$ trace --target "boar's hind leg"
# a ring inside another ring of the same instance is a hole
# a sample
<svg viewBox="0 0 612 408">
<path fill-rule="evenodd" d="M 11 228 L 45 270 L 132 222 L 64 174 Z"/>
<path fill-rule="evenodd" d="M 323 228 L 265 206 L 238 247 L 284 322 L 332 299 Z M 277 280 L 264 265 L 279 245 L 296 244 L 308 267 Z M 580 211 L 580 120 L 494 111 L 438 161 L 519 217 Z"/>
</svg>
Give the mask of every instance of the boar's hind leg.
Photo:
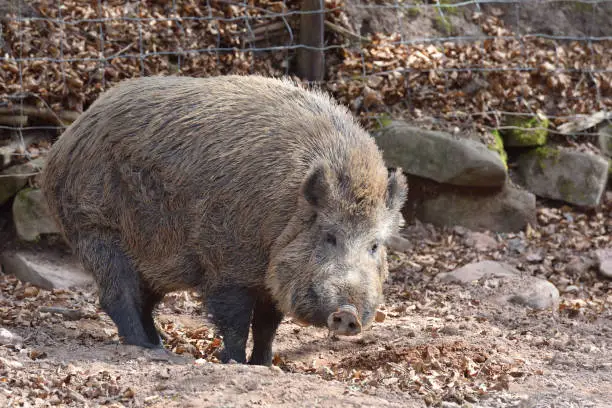
<svg viewBox="0 0 612 408">
<path fill-rule="evenodd" d="M 207 294 L 207 308 L 212 317 L 213 322 L 220 332 L 223 337 L 224 348 L 221 352 L 220 360 L 224 363 L 234 360 L 239 363 L 246 363 L 246 347 L 254 302 L 253 296 L 248 289 L 239 287 L 228 287 L 227 286 L 217 288 Z"/>
<path fill-rule="evenodd" d="M 102 308 L 111 318 L 117 327 L 119 335 L 128 344 L 151 348 L 159 347 L 159 342 L 152 343 L 143 324 L 143 300 L 142 285 L 138 274 L 132 265 L 129 259 L 119 246 L 119 240 L 115 235 L 96 231 L 86 233 L 80 233 L 78 239 L 77 252 L 85 268 L 91 271 L 98 285 L 100 304 Z"/>
<path fill-rule="evenodd" d="M 153 315 L 153 311 L 157 304 L 163 299 L 163 295 L 157 294 L 147 289 L 143 289 L 143 299 L 141 317 L 142 324 L 150 343 L 157 346 L 162 346 L 162 341 L 154 322 Z"/>
<path fill-rule="evenodd" d="M 272 363 L 272 344 L 278 327 L 284 315 L 277 309 L 275 304 L 268 299 L 258 299 L 255 305 L 253 316 L 252 327 L 254 347 L 249 364 L 258 365 L 263 365 L 270 366 Z"/>
</svg>

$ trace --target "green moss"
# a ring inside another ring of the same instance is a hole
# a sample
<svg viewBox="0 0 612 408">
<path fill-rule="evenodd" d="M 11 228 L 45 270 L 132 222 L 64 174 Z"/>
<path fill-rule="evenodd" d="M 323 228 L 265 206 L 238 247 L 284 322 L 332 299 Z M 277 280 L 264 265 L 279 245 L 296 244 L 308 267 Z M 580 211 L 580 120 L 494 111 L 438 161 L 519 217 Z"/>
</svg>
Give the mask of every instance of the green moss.
<svg viewBox="0 0 612 408">
<path fill-rule="evenodd" d="M 462 1 L 460 0 L 440 0 L 440 7 L 444 13 L 453 14 L 451 15 L 456 15 L 460 14 L 461 10 L 460 11 L 461 6 L 455 6 L 453 5 Z"/>
<path fill-rule="evenodd" d="M 444 17 L 440 14 L 436 14 L 434 17 L 433 24 L 434 28 L 445 33 L 447 35 L 451 35 L 453 30 L 453 27 L 449 19 Z"/>
<path fill-rule="evenodd" d="M 377 119 L 375 129 L 378 130 L 387 127 L 392 123 L 392 119 L 388 114 L 384 113 L 378 118 Z"/>
<path fill-rule="evenodd" d="M 26 187 L 19 191 L 15 196 L 13 204 L 13 209 L 15 206 L 19 206 L 22 208 L 21 215 L 30 218 L 36 218 L 36 211 L 34 207 L 34 203 L 28 194 L 37 189 L 29 187 Z M 31 239 L 27 239 L 27 242 L 36 243 L 40 242 L 41 238 L 39 234 Z"/>
<path fill-rule="evenodd" d="M 507 125 L 515 128 L 502 130 L 501 133 L 506 140 L 506 145 L 515 147 L 532 146 L 543 146 L 547 140 L 549 123 L 548 119 L 541 119 L 537 117 L 532 117 L 516 116 L 518 117 L 513 117 L 507 121 Z"/>
<path fill-rule="evenodd" d="M 552 160 L 553 164 L 557 164 L 560 156 L 560 152 L 557 148 L 553 148 L 544 146 L 534 149 L 531 154 L 537 155 L 537 163 L 541 170 L 546 169 L 546 161 Z"/>
<path fill-rule="evenodd" d="M 560 153 L 559 149 L 551 147 L 541 146 L 543 147 L 535 148 L 533 152 L 543 159 L 554 159 L 554 162 L 557 163 L 559 159 L 560 155 Z"/>
<path fill-rule="evenodd" d="M 496 129 L 492 131 L 494 142 L 488 145 L 488 148 L 498 153 L 507 171 L 508 170 L 507 159 L 507 154 L 504 148 L 503 140 L 498 130 Z"/>
<path fill-rule="evenodd" d="M 586 200 L 584 193 L 577 191 L 574 184 L 572 180 L 562 177 L 560 177 L 557 183 L 557 188 L 560 193 L 563 200 L 569 202 L 580 202 Z"/>
<path fill-rule="evenodd" d="M 33 192 L 34 188 L 29 187 L 21 189 L 16 195 L 15 198 L 16 202 L 17 200 L 22 203 L 23 203 L 23 208 L 26 209 L 27 213 L 30 214 L 32 213 L 32 202 L 29 198 L 28 195 L 32 190 Z"/>
<path fill-rule="evenodd" d="M 410 17 L 414 17 L 412 18 L 419 16 L 421 12 L 420 8 L 416 7 L 418 6 L 414 6 L 410 8 L 408 8 L 406 14 Z"/>
<path fill-rule="evenodd" d="M 421 10 L 420 6 L 424 3 L 420 0 L 415 0 L 412 5 L 406 5 L 406 14 L 410 17 L 416 17 L 421 14 Z"/>
<path fill-rule="evenodd" d="M 572 9 L 577 12 L 582 13 L 592 13 L 594 9 L 594 7 L 592 3 L 585 3 L 577 1 L 571 3 Z"/>
</svg>

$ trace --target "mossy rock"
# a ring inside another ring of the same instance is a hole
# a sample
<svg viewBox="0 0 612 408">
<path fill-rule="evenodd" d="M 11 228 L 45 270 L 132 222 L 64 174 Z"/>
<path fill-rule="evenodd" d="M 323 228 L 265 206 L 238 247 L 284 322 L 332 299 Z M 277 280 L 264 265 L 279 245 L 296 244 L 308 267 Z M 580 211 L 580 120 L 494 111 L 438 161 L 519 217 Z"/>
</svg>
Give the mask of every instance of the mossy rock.
<svg viewBox="0 0 612 408">
<path fill-rule="evenodd" d="M 18 238 L 23 241 L 32 242 L 37 242 L 42 234 L 59 234 L 60 230 L 54 219 L 50 215 L 44 196 L 41 190 L 32 188 L 26 188 L 18 192 L 14 200 L 12 209 L 13 215 L 13 219 Z"/>
<path fill-rule="evenodd" d="M 537 117 L 527 116 L 515 116 L 517 117 L 512 117 L 506 121 L 506 126 L 511 126 L 514 128 L 500 130 L 501 135 L 504 137 L 506 146 L 511 147 L 525 147 L 542 146 L 546 144 L 548 136 L 548 129 L 549 123 L 548 119 L 541 119 Z"/>
<path fill-rule="evenodd" d="M 20 190 L 27 185 L 29 177 L 31 179 L 32 174 L 38 171 L 44 167 L 44 158 L 38 158 L 40 159 L 33 160 L 27 163 L 10 167 L 0 172 L 0 205 L 4 204 Z"/>
<path fill-rule="evenodd" d="M 389 126 L 393 123 L 393 120 L 388 114 L 384 113 L 379 117 L 378 117 L 376 121 L 376 125 L 374 127 L 375 130 L 380 130 Z"/>
<path fill-rule="evenodd" d="M 600 155 L 547 147 L 540 147 L 520 156 L 518 160 L 518 171 L 526 188 L 538 196 L 564 201 L 568 203 L 584 207 L 594 207 L 599 204 L 606 186 L 608 175 L 608 161 Z"/>
<path fill-rule="evenodd" d="M 479 187 L 501 187 L 505 184 L 507 177 L 507 171 L 500 155 L 494 152 L 481 142 L 467 139 L 459 139 L 448 133 L 419 128 L 402 121 L 394 121 L 390 124 L 375 133 L 375 140 L 382 153 L 388 167 L 401 167 L 405 173 L 442 183 L 458 186 Z"/>
<path fill-rule="evenodd" d="M 508 158 L 507 154 L 504 148 L 503 140 L 498 130 L 496 129 L 491 132 L 494 139 L 493 143 L 488 145 L 489 149 L 494 151 L 498 153 L 506 169 L 508 169 L 508 163 L 507 165 Z"/>
</svg>

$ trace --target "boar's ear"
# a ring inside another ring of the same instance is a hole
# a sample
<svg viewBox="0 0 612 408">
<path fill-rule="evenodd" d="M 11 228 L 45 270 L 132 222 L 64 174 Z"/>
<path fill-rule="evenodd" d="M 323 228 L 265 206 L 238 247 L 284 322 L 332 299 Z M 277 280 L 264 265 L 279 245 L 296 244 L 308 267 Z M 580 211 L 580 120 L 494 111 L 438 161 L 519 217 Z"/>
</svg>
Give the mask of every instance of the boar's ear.
<svg viewBox="0 0 612 408">
<path fill-rule="evenodd" d="M 323 164 L 318 164 L 311 168 L 302 185 L 301 192 L 307 202 L 314 206 L 320 206 L 324 201 L 330 192 L 330 185 L 328 177 L 328 172 L 329 170 L 327 166 Z"/>
<path fill-rule="evenodd" d="M 386 204 L 389 209 L 393 211 L 399 211 L 403 205 L 407 195 L 407 182 L 401 168 L 388 168 L 388 176 L 387 197 Z"/>
</svg>

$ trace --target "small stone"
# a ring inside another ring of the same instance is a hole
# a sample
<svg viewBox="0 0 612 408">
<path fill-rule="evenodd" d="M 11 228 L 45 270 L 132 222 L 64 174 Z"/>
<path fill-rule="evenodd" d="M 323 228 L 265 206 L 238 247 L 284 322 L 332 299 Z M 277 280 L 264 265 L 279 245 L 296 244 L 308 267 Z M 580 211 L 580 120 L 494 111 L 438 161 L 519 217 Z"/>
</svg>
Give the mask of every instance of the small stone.
<svg viewBox="0 0 612 408">
<path fill-rule="evenodd" d="M 19 336 L 15 334 L 4 328 L 0 328 L 0 345 L 17 345 L 22 343 L 23 339 Z"/>
<path fill-rule="evenodd" d="M 570 285 L 566 287 L 564 291 L 566 293 L 577 293 L 579 292 L 579 288 L 576 286 L 574 285 Z"/>
<path fill-rule="evenodd" d="M 558 304 L 560 295 L 558 289 L 550 282 L 544 280 L 542 279 L 534 278 L 517 291 L 517 293 L 508 297 L 509 302 L 529 307 L 538 310 L 542 310 L 555 307 Z"/>
<path fill-rule="evenodd" d="M 127 388 L 123 393 L 123 398 L 130 399 L 134 398 L 135 394 L 134 390 L 130 389 L 132 388 Z"/>
<path fill-rule="evenodd" d="M 443 408 L 461 408 L 461 405 L 458 404 L 454 402 L 444 401 L 442 401 L 440 407 Z"/>
<path fill-rule="evenodd" d="M 452 282 L 474 286 L 474 290 L 483 294 L 490 293 L 490 298 L 496 302 L 506 302 L 524 306 L 539 310 L 555 307 L 559 301 L 559 291 L 552 283 L 532 276 L 522 276 L 520 272 L 508 264 L 487 260 L 466 265 L 452 272 L 438 274 L 437 277 L 443 282 Z M 483 285 L 472 285 L 479 282 Z"/>
<path fill-rule="evenodd" d="M 440 328 L 440 333 L 443 334 L 451 336 L 454 336 L 459 334 L 459 330 L 457 327 L 449 325 L 450 326 L 444 326 L 441 330 Z"/>
<path fill-rule="evenodd" d="M 484 233 L 478 232 L 472 232 L 468 234 L 466 240 L 466 244 L 480 252 L 492 250 L 498 247 L 498 242 L 492 237 Z"/>
<path fill-rule="evenodd" d="M 380 310 L 377 310 L 376 313 L 375 317 L 375 321 L 379 323 L 384 322 L 386 318 L 386 313 Z"/>
<path fill-rule="evenodd" d="M 37 287 L 33 286 L 29 286 L 24 289 L 24 297 L 35 297 L 39 294 L 39 290 Z"/>
<path fill-rule="evenodd" d="M 272 365 L 268 368 L 275 374 L 282 374 L 283 372 L 281 368 L 275 365 Z"/>
<path fill-rule="evenodd" d="M 83 287 L 93 283 L 93 277 L 85 272 L 76 260 L 51 251 L 20 251 L 16 252 L 5 252 L 0 258 L 0 260 L 5 274 L 12 274 L 22 281 L 29 282 L 37 287 L 50 290 L 60 288 Z M 31 287 L 31 291 L 39 289 Z"/>
<path fill-rule="evenodd" d="M 543 261 L 543 257 L 540 251 L 537 252 L 531 252 L 527 253 L 526 258 L 527 262 L 532 263 L 538 263 Z"/>
<path fill-rule="evenodd" d="M 522 254 L 525 250 L 525 241 L 520 238 L 513 238 L 508 241 L 508 249 L 519 254 Z"/>
<path fill-rule="evenodd" d="M 386 244 L 390 249 L 396 252 L 401 252 L 406 253 L 412 250 L 413 247 L 411 242 L 405 238 L 397 234 L 395 234 L 387 239 Z"/>
<path fill-rule="evenodd" d="M 604 277 L 612 279 L 612 248 L 607 248 L 605 249 L 600 249 L 595 251 L 595 255 L 599 271 L 600 274 Z"/>
<path fill-rule="evenodd" d="M 572 257 L 567 264 L 565 270 L 569 274 L 575 276 L 582 276 L 587 273 L 590 268 L 595 266 L 595 262 L 591 259 L 584 259 L 581 257 Z"/>
<path fill-rule="evenodd" d="M 2 365 L 6 367 L 17 369 L 22 369 L 24 366 L 24 364 L 20 362 L 12 360 L 5 359 L 1 357 L 0 358 L 0 365 Z"/>
<path fill-rule="evenodd" d="M 513 267 L 508 264 L 488 260 L 466 265 L 454 271 L 445 273 L 440 273 L 437 275 L 440 280 L 444 282 L 470 283 L 485 278 L 495 278 L 512 276 L 516 273 Z"/>
<path fill-rule="evenodd" d="M 470 230 L 466 228 L 459 225 L 453 227 L 453 232 L 458 235 L 463 237 L 464 236 L 470 232 Z"/>
</svg>

